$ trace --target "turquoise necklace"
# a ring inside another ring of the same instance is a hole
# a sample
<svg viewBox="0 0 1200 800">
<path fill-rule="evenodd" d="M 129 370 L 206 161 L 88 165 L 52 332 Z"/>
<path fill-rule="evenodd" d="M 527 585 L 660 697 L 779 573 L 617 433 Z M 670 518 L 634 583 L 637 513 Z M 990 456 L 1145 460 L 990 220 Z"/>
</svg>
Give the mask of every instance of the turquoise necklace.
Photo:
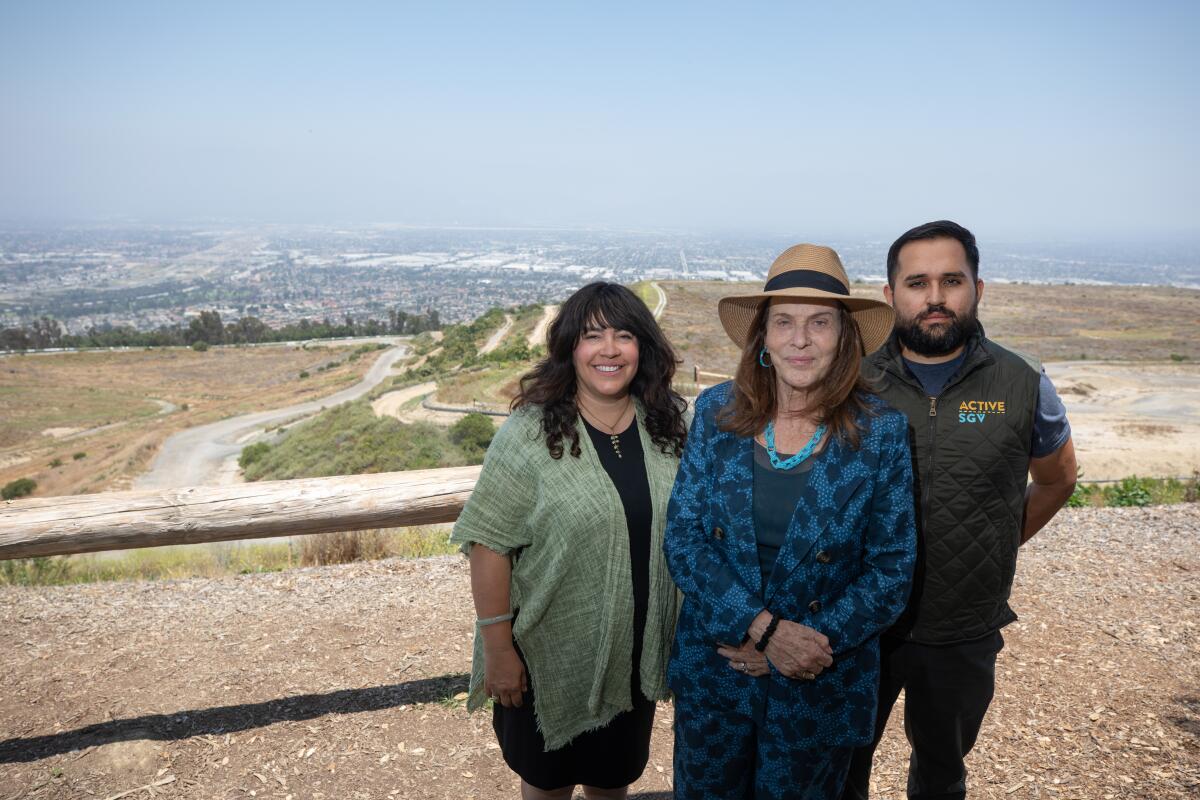
<svg viewBox="0 0 1200 800">
<path fill-rule="evenodd" d="M 798 465 L 811 455 L 813 451 L 819 444 L 826 431 L 826 426 L 822 424 L 818 425 L 814 433 L 802 450 L 786 460 L 779 459 L 776 448 L 774 422 L 772 421 L 767 424 L 764 435 L 768 456 L 773 467 L 779 470 L 790 470 Z"/>
</svg>

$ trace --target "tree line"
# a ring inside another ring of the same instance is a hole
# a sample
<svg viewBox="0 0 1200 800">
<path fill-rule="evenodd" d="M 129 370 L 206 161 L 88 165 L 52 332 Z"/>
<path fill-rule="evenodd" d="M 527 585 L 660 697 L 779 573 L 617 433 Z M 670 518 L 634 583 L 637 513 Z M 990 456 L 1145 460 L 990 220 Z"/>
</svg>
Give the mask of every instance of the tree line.
<svg viewBox="0 0 1200 800">
<path fill-rule="evenodd" d="M 128 325 L 94 325 L 82 334 L 67 333 L 56 319 L 43 316 L 29 324 L 0 330 L 0 351 L 17 351 L 56 348 L 152 347 L 264 343 L 312 339 L 324 339 L 360 336 L 411 335 L 443 329 L 437 310 L 429 309 L 419 314 L 391 309 L 386 320 L 357 319 L 348 314 L 340 324 L 327 318 L 318 321 L 305 318 L 275 329 L 255 316 L 245 316 L 227 323 L 216 310 L 203 311 L 186 325 L 179 323 L 149 331 L 140 331 Z"/>
</svg>

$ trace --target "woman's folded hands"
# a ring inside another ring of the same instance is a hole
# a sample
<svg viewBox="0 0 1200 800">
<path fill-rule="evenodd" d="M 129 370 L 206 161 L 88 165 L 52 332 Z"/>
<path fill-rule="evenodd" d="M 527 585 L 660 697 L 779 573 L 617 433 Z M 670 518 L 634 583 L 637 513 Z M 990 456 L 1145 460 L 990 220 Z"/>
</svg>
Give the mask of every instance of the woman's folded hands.
<svg viewBox="0 0 1200 800">
<path fill-rule="evenodd" d="M 754 676 L 765 675 L 769 670 L 768 663 L 786 677 L 805 680 L 811 680 L 833 663 L 831 646 L 827 637 L 816 630 L 802 624 L 780 619 L 768 642 L 765 652 L 760 652 L 754 645 L 765 633 L 772 619 L 772 614 L 764 610 L 753 621 L 748 632 L 750 637 L 740 646 L 721 644 L 718 648 L 718 653 L 730 661 L 729 666 L 737 671 Z"/>
<path fill-rule="evenodd" d="M 819 632 L 805 625 L 785 620 L 781 620 L 775 632 L 768 643 L 765 653 L 771 664 L 780 672 L 790 678 L 811 679 L 833 663 L 831 646 L 827 637 Z"/>
</svg>

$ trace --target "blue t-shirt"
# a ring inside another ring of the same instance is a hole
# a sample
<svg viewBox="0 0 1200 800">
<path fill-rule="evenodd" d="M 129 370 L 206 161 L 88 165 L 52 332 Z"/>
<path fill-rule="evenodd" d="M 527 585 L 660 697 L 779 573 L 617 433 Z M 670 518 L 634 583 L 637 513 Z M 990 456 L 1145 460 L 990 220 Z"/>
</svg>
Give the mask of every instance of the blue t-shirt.
<svg viewBox="0 0 1200 800">
<path fill-rule="evenodd" d="M 1033 427 L 1031 457 L 1041 458 L 1056 452 L 1070 438 L 1071 432 L 1064 405 L 1043 368 L 1040 377 L 1038 400 Z M 933 364 L 917 363 L 904 358 L 903 362 L 910 372 L 921 384 L 928 396 L 937 397 L 966 360 L 967 352 L 965 348 L 957 357 L 946 362 Z"/>
</svg>

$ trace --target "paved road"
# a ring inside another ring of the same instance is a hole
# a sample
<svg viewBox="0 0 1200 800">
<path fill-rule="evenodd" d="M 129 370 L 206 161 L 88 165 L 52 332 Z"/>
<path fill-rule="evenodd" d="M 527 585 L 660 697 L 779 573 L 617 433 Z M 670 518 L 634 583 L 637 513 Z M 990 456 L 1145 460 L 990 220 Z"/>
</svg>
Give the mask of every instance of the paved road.
<svg viewBox="0 0 1200 800">
<path fill-rule="evenodd" d="M 136 479 L 134 486 L 138 489 L 165 489 L 199 485 L 212 485 L 222 482 L 222 467 L 239 454 L 241 448 L 263 428 L 302 416 L 317 413 L 324 407 L 330 407 L 360 397 L 388 377 L 395 362 L 407 354 L 407 347 L 402 345 L 383 352 L 360 382 L 353 386 L 326 397 L 282 408 L 243 415 L 184 430 L 168 438 L 153 461 L 150 471 Z"/>
</svg>

